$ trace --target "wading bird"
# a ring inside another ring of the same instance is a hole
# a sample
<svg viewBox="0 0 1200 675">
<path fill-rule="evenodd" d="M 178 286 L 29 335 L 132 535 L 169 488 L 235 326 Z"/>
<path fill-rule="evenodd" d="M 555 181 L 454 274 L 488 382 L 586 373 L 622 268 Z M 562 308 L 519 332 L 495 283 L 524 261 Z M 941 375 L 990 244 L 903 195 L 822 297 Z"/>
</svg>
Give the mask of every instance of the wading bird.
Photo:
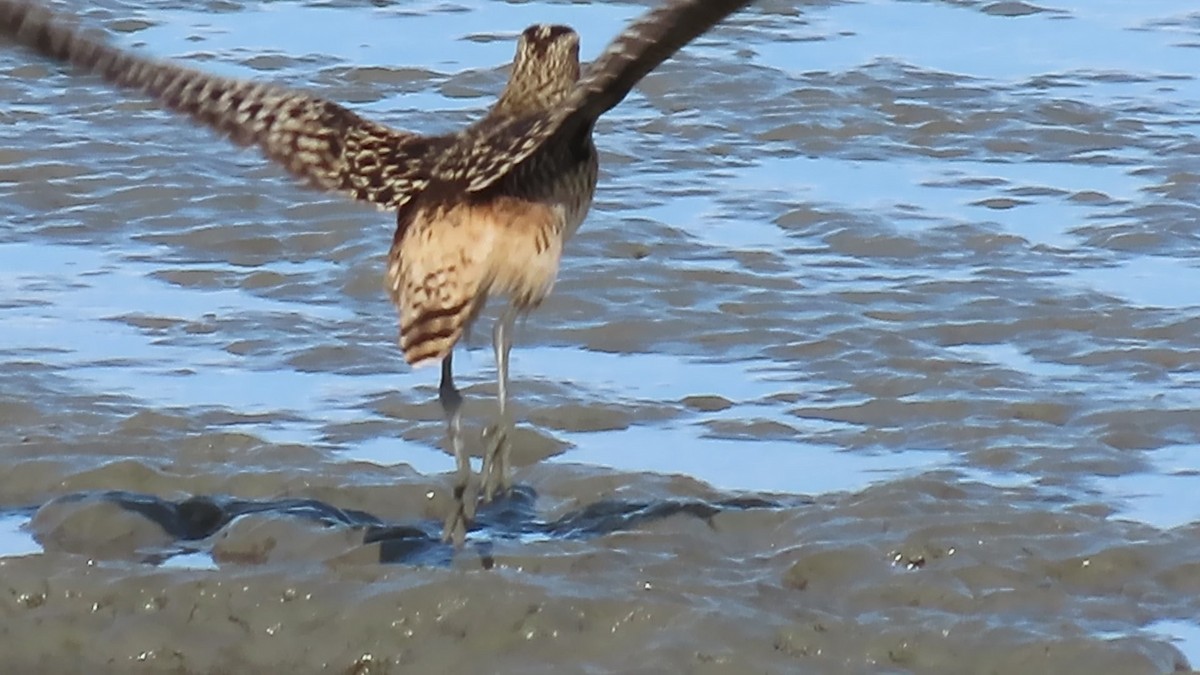
<svg viewBox="0 0 1200 675">
<path fill-rule="evenodd" d="M 341 192 L 397 213 L 397 225 L 388 256 L 385 285 L 399 313 L 399 344 L 408 363 L 417 366 L 441 362 L 439 396 L 456 465 L 454 510 L 446 518 L 443 537 L 461 544 L 474 513 L 476 496 L 461 430 L 461 396 L 452 379 L 452 349 L 493 294 L 508 297 L 493 331 L 498 384 L 499 420 L 487 431 L 481 474 L 481 493 L 486 501 L 510 489 L 508 361 L 515 318 L 538 306 L 553 287 L 564 242 L 579 227 L 591 204 L 599 167 L 591 133 L 598 117 L 618 104 L 638 81 L 676 51 L 751 0 L 668 0 L 635 21 L 587 68 L 580 68 L 578 33 L 562 25 L 534 25 L 521 32 L 509 80 L 498 100 L 479 121 L 452 135 L 426 136 L 396 130 L 365 119 L 334 102 L 269 84 L 226 78 L 123 50 L 95 32 L 81 29 L 68 17 L 26 0 L 0 0 L 0 32 L 26 47 L 143 94 L 242 145 L 257 145 L 265 155 L 314 187 Z"/>
</svg>

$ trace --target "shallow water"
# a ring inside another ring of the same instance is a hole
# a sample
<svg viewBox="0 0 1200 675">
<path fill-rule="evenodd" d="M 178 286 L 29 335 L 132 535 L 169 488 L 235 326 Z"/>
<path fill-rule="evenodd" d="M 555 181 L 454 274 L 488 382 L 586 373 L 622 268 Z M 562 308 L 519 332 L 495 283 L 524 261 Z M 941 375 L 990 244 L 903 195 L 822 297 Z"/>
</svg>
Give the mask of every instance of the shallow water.
<svg viewBox="0 0 1200 675">
<path fill-rule="evenodd" d="M 408 370 L 395 347 L 395 317 L 379 283 L 391 226 L 388 215 L 299 188 L 251 152 L 238 152 L 147 104 L 8 48 L 0 56 L 0 189 L 0 417 L 8 433 L 0 445 L 0 612 L 7 624 L 6 663 L 60 667 L 66 658 L 96 669 L 421 671 L 852 672 L 1166 672 L 1200 661 L 1200 454 L 1199 84 L 1193 74 L 1200 32 L 1193 6 L 1181 0 L 1080 0 L 1040 6 L 1011 2 L 760 2 L 664 66 L 598 125 L 603 173 L 593 212 L 570 246 L 554 296 L 520 328 L 512 363 L 520 492 L 483 512 L 468 549 L 455 555 L 435 541 L 453 463 L 442 449 L 435 372 Z M 474 2 L 441 3 L 96 3 L 85 15 L 129 45 L 229 75 L 266 78 L 319 92 L 401 128 L 440 133 L 472 119 L 501 87 L 517 30 L 538 20 L 579 26 L 589 58 L 644 5 Z M 489 329 L 482 324 L 457 365 L 475 430 L 494 412 Z"/>
</svg>

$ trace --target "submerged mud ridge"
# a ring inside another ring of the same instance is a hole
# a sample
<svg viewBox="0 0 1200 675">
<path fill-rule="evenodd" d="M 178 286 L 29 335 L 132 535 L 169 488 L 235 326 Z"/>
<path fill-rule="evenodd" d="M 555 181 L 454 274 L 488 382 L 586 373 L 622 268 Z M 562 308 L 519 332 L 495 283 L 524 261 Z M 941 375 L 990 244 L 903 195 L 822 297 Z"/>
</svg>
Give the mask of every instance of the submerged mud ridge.
<svg viewBox="0 0 1200 675">
<path fill-rule="evenodd" d="M 42 505 L 33 515 L 28 529 L 43 548 L 101 558 L 125 559 L 160 565 L 176 556 L 204 552 L 216 562 L 265 562 L 278 559 L 275 543 L 295 544 L 302 541 L 306 526 L 339 531 L 333 540 L 348 551 L 363 545 L 377 545 L 380 563 L 431 564 L 449 562 L 455 548 L 441 540 L 438 523 L 393 524 L 358 509 L 343 510 L 314 499 L 282 499 L 255 501 L 235 498 L 194 496 L 174 503 L 148 494 L 111 491 L 67 494 Z M 759 498 L 726 498 L 717 502 L 665 500 L 653 503 L 602 500 L 549 521 L 540 520 L 535 509 L 536 493 L 517 487 L 505 498 L 484 504 L 470 530 L 493 539 L 545 538 L 586 539 L 636 528 L 643 524 L 683 514 L 707 521 L 726 509 L 778 508 L 778 504 Z M 299 535 L 293 540 L 260 528 L 262 523 L 284 523 L 281 534 L 296 524 Z M 299 546 L 304 556 L 323 544 L 320 538 Z M 239 542 L 247 529 L 254 534 L 247 545 Z M 485 554 L 481 565 L 489 569 L 494 562 Z M 236 519 L 238 527 L 228 527 Z"/>
<path fill-rule="evenodd" d="M 1159 673 L 1190 670 L 1200 658 L 1200 368 L 1200 287 L 1194 7 L 1189 2 L 1029 4 L 868 1 L 857 3 L 759 3 L 653 74 L 596 129 L 602 172 L 594 210 L 567 248 L 556 292 L 519 328 L 511 365 L 517 492 L 485 508 L 461 552 L 438 541 L 451 485 L 435 374 L 404 367 L 380 277 L 392 224 L 385 216 L 302 190 L 263 161 L 105 87 L 0 47 L 0 203 L 0 671 L 19 673 L 468 672 Z M 220 13 L 172 2 L 96 3 L 87 19 L 156 55 L 314 91 L 401 128 L 435 134 L 467 123 L 502 87 L 515 31 L 538 20 L 580 27 L 587 58 L 644 5 L 468 2 L 449 9 L 391 4 L 223 3 Z M 473 446 L 496 411 L 490 349 L 456 354 Z M 487 345 L 486 316 L 472 344 Z"/>
</svg>

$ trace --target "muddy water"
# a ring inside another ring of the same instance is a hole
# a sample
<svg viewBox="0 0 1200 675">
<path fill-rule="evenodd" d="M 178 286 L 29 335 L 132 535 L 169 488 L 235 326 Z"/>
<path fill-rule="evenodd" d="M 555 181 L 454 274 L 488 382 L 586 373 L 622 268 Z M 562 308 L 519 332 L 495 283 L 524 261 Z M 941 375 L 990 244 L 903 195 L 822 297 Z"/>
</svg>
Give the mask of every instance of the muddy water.
<svg viewBox="0 0 1200 675">
<path fill-rule="evenodd" d="M 386 215 L 301 189 L 251 152 L 237 152 L 148 105 L 5 47 L 0 60 L 0 382 L 0 655 L 11 672 L 818 672 L 1172 672 L 1200 660 L 1200 225 L 1200 88 L 1194 76 L 1200 27 L 1187 0 L 1074 0 L 1045 6 L 1013 2 L 761 2 L 666 66 L 598 126 L 604 172 L 593 213 L 569 248 L 555 296 L 520 328 L 513 364 L 519 490 L 483 512 L 464 552 L 436 542 L 449 481 L 433 372 L 408 370 L 394 347 L 395 323 L 379 282 L 391 225 Z M 102 1 L 86 13 L 125 44 L 234 76 L 261 77 L 320 92 L 401 128 L 440 133 L 473 118 L 502 85 L 516 30 L 539 20 L 579 26 L 590 58 L 643 4 L 463 3 L 143 3 Z M 489 331 L 482 325 L 458 364 L 475 431 L 494 413 Z"/>
</svg>

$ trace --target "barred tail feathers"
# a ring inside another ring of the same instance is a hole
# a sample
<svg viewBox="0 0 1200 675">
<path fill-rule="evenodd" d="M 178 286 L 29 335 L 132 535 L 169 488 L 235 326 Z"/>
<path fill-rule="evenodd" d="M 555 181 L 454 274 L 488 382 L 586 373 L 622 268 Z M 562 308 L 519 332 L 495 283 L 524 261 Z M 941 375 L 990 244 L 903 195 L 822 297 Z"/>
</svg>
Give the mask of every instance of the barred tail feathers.
<svg viewBox="0 0 1200 675">
<path fill-rule="evenodd" d="M 556 276 L 562 247 L 563 208 L 501 196 L 482 204 L 466 204 L 420 210 L 397 238 L 390 253 L 387 280 L 388 289 L 400 315 L 400 346 L 408 363 L 419 366 L 437 362 L 446 357 L 481 310 L 489 293 L 504 294 L 518 311 L 527 311 L 537 306 L 551 290 Z"/>
<path fill-rule="evenodd" d="M 408 363 L 416 367 L 439 362 L 449 353 L 482 307 L 487 293 L 487 261 L 490 251 L 490 228 L 474 228 L 463 217 L 460 209 L 439 212 L 434 219 L 418 217 L 395 243 L 389 256 L 387 287 L 398 309 L 400 322 L 400 346 Z"/>
</svg>

